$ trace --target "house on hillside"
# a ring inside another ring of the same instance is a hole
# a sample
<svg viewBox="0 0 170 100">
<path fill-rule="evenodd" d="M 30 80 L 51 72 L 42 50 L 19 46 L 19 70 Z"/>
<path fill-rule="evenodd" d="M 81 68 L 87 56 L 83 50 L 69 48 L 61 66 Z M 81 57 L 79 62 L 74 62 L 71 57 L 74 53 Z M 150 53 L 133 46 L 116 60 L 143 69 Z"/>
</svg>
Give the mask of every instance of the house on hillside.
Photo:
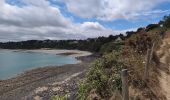
<svg viewBox="0 0 170 100">
<path fill-rule="evenodd" d="M 119 42 L 123 40 L 119 37 L 115 40 L 115 42 Z"/>
</svg>

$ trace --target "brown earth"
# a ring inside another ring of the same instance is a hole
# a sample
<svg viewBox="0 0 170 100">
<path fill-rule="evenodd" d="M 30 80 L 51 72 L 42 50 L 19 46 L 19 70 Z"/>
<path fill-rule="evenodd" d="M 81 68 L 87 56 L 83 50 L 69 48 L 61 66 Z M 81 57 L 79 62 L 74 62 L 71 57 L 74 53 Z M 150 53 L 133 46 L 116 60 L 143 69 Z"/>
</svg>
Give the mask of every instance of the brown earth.
<svg viewBox="0 0 170 100">
<path fill-rule="evenodd" d="M 167 34 L 165 39 L 163 41 L 163 45 L 162 43 L 161 48 L 158 52 L 158 53 L 160 56 L 160 61 L 164 67 L 166 67 L 169 72 L 170 68 L 170 34 Z M 165 71 L 160 70 L 161 76 L 159 77 L 160 85 L 161 88 L 163 90 L 159 92 L 163 92 L 163 93 L 166 97 L 167 100 L 170 100 L 170 87 L 169 89 L 170 81 L 170 74 Z"/>
</svg>

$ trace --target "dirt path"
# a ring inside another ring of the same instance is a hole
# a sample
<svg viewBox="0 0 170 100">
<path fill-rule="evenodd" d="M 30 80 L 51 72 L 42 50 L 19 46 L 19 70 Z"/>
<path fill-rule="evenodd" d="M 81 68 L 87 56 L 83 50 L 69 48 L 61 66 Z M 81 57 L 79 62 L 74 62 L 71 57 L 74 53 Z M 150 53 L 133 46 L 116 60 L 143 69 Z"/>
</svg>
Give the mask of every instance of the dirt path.
<svg viewBox="0 0 170 100">
<path fill-rule="evenodd" d="M 158 52 L 159 55 L 161 55 L 160 58 L 160 60 L 164 67 L 167 66 L 170 71 L 170 37 L 169 39 L 165 39 L 163 42 L 162 47 L 161 45 L 161 50 L 159 51 Z M 169 88 L 170 84 L 170 74 L 169 74 L 164 71 L 160 71 L 161 73 L 161 75 L 159 79 L 160 81 L 160 85 L 162 89 L 162 91 L 165 95 L 167 99 L 168 100 L 170 100 L 170 86 Z"/>
</svg>

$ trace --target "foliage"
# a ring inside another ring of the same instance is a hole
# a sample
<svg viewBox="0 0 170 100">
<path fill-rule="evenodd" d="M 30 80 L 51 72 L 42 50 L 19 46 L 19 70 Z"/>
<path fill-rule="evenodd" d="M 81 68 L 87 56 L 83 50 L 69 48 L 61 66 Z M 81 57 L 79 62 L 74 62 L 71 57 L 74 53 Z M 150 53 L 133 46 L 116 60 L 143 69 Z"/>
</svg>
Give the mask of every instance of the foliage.
<svg viewBox="0 0 170 100">
<path fill-rule="evenodd" d="M 150 24 L 146 27 L 146 31 L 149 31 L 159 27 L 161 26 L 158 24 Z"/>
<path fill-rule="evenodd" d="M 158 45 L 157 46 L 161 44 L 161 38 L 159 33 L 151 33 L 147 32 L 144 30 L 141 31 L 137 34 L 132 35 L 128 40 L 127 38 L 127 43 L 126 41 L 127 45 L 128 45 L 134 50 L 139 53 L 144 54 L 146 54 L 147 49 L 151 49 L 151 47 L 152 47 L 154 43 Z"/>
<path fill-rule="evenodd" d="M 157 50 L 161 44 L 162 43 L 162 39 L 159 33 L 146 32 L 144 29 L 143 31 L 139 32 L 139 33 L 132 36 L 127 40 L 127 45 L 126 43 L 127 48 L 125 49 L 126 55 L 127 60 L 124 60 L 124 61 L 128 67 L 128 71 L 129 70 L 131 71 L 129 79 L 133 85 L 133 86 L 137 86 L 138 88 L 142 88 L 144 84 L 142 79 L 143 73 L 140 72 L 144 72 L 144 67 L 146 63 L 146 54 L 147 50 L 152 48 L 153 44 L 155 44 L 155 46 L 154 50 Z M 158 64 L 159 60 L 157 57 L 156 53 L 154 51 L 153 55 L 153 59 L 154 63 Z"/>
<path fill-rule="evenodd" d="M 127 39 L 131 37 L 133 35 L 137 33 L 133 31 L 127 31 L 126 34 L 127 36 L 126 37 Z"/>
<path fill-rule="evenodd" d="M 61 49 L 75 49 L 88 51 L 95 52 L 99 52 L 100 49 L 103 44 L 108 43 L 112 41 L 113 41 L 119 37 L 119 36 L 120 35 L 116 35 L 114 36 L 110 35 L 109 37 L 105 37 L 91 38 L 84 40 L 32 40 L 17 42 L 12 42 L 0 43 L 0 48 L 9 49 L 37 49 L 44 48 Z M 121 34 L 120 36 L 123 37 Z"/>
<path fill-rule="evenodd" d="M 126 49 L 124 49 L 124 57 L 123 61 L 126 65 L 128 70 L 129 70 L 129 83 L 133 85 L 132 86 L 136 87 L 137 88 L 142 88 L 144 86 L 143 81 L 143 75 L 145 64 L 146 55 L 144 54 L 139 53 L 137 52 L 133 49 L 129 47 L 126 47 Z"/>
<path fill-rule="evenodd" d="M 113 42 L 105 43 L 105 44 L 101 46 L 100 51 L 100 53 L 104 54 L 105 53 L 109 53 L 113 51 L 113 50 L 118 51 L 121 49 L 124 44 L 124 42 L 122 41 L 120 42 Z"/>
<path fill-rule="evenodd" d="M 129 84 L 132 86 L 136 88 L 141 89 L 145 88 L 145 83 L 143 79 L 144 70 L 146 62 L 146 53 L 147 49 L 152 47 L 153 43 L 157 44 L 156 45 L 157 49 L 161 43 L 161 38 L 159 33 L 151 33 L 147 32 L 144 30 L 139 30 L 141 31 L 137 33 L 132 35 L 126 40 L 126 44 L 125 45 L 121 45 L 114 42 L 111 42 L 107 44 L 102 46 L 101 51 L 103 50 L 103 51 L 107 52 L 107 50 L 111 53 L 105 53 L 105 55 L 101 58 L 95 61 L 91 66 L 86 78 L 83 83 L 81 83 L 78 94 L 79 94 L 78 97 L 80 100 L 84 100 L 90 95 L 92 90 L 95 90 L 95 93 L 100 97 L 104 99 L 109 99 L 113 94 L 116 90 L 121 91 L 121 82 L 120 71 L 124 68 L 128 69 L 129 73 L 129 78 L 128 76 Z M 151 78 L 152 76 L 156 74 L 151 74 Z M 154 66 L 152 65 L 151 69 Z M 115 47 L 118 46 L 118 48 Z"/>
<path fill-rule="evenodd" d="M 85 98 L 87 98 L 90 92 L 90 91 L 95 89 L 97 94 L 101 97 L 103 98 L 107 98 L 111 97 L 113 92 L 117 90 L 120 90 L 121 92 L 121 82 L 120 73 L 121 69 L 127 67 L 120 61 L 122 60 L 118 60 L 120 56 L 119 57 L 120 53 L 115 51 L 113 52 L 105 55 L 100 59 L 96 60 L 91 66 L 91 67 L 87 75 L 85 82 L 83 82 L 80 86 L 78 94 L 79 94 L 78 96 L 80 100 L 85 100 Z"/>
<path fill-rule="evenodd" d="M 50 100 L 68 100 L 69 96 L 67 94 L 63 96 L 57 96 L 59 95 L 53 96 L 52 96 Z"/>
<path fill-rule="evenodd" d="M 163 20 L 162 20 L 158 23 L 163 25 L 163 27 L 170 28 L 170 15 L 166 16 L 164 16 Z"/>
</svg>

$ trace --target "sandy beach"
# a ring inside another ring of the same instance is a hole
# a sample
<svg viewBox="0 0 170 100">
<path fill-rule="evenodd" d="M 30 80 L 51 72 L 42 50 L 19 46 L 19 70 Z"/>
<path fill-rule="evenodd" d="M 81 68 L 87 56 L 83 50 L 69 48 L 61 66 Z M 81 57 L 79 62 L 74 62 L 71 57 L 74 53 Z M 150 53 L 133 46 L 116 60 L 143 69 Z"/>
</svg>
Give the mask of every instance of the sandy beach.
<svg viewBox="0 0 170 100">
<path fill-rule="evenodd" d="M 64 50 L 52 49 L 36 49 L 38 50 L 35 49 L 33 50 L 14 50 L 16 51 L 29 52 L 33 52 L 46 53 L 52 54 L 63 55 L 71 56 L 76 57 L 88 56 L 92 54 L 92 53 L 87 51 L 73 50 L 66 50 L 62 49 Z"/>
<path fill-rule="evenodd" d="M 34 69 L 29 71 L 25 72 L 17 77 L 6 80 L 1 80 L 0 83 L 0 100 L 49 100 L 51 96 L 56 95 L 60 95 L 69 94 L 73 99 L 75 96 L 75 94 L 77 90 L 77 85 L 79 80 L 83 78 L 87 69 L 89 68 L 89 64 L 95 59 L 96 59 L 96 56 L 90 54 L 92 54 L 92 53 L 84 51 L 74 50 L 45 50 L 39 49 L 41 50 L 22 50 L 22 52 L 38 52 L 56 54 L 64 54 L 64 55 L 76 57 L 77 59 L 82 61 L 81 63 L 65 65 L 61 66 L 49 66 L 47 67 Z"/>
</svg>

